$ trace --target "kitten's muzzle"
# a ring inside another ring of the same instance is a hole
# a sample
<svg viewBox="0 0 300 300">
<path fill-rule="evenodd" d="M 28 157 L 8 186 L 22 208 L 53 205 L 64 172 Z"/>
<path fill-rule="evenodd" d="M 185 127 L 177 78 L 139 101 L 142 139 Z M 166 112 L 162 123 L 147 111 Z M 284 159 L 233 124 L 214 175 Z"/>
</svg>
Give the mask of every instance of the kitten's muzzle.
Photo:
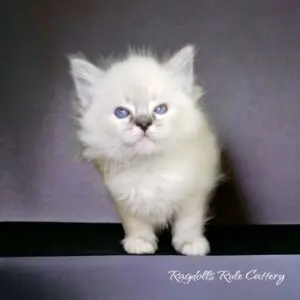
<svg viewBox="0 0 300 300">
<path fill-rule="evenodd" d="M 136 117 L 134 121 L 135 125 L 139 127 L 145 132 L 148 128 L 148 127 L 152 125 L 153 121 L 152 117 L 147 115 L 141 115 L 137 117 Z"/>
</svg>

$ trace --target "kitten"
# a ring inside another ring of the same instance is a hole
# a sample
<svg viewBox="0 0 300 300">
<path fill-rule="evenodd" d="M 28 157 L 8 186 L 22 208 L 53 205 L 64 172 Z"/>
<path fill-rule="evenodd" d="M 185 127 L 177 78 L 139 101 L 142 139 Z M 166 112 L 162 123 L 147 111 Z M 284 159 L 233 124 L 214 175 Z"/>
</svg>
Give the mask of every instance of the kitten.
<svg viewBox="0 0 300 300">
<path fill-rule="evenodd" d="M 80 112 L 78 137 L 83 146 L 83 156 L 94 163 L 103 177 L 105 183 L 113 198 L 121 218 L 125 233 L 125 237 L 122 243 L 126 253 L 139 254 L 154 253 L 157 248 L 156 231 L 171 222 L 172 226 L 172 244 L 177 251 L 186 255 L 203 255 L 209 252 L 209 244 L 204 235 L 204 226 L 210 194 L 217 184 L 219 173 L 219 149 L 216 138 L 209 126 L 206 117 L 199 107 L 197 101 L 202 95 L 202 89 L 195 84 L 193 68 L 195 51 L 193 46 L 187 45 L 169 59 L 159 60 L 154 55 L 144 52 L 131 52 L 124 58 L 114 62 L 105 69 L 97 67 L 80 56 L 69 56 L 72 75 L 81 107 Z"/>
</svg>

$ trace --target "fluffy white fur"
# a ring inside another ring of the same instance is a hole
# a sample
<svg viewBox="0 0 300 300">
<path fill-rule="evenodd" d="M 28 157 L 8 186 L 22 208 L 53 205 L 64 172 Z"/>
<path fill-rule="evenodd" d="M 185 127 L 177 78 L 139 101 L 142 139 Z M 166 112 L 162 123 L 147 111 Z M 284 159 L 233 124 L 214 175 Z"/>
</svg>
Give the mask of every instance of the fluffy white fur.
<svg viewBox="0 0 300 300">
<path fill-rule="evenodd" d="M 203 232 L 209 197 L 217 183 L 219 174 L 219 150 L 215 135 L 210 128 L 204 114 L 198 106 L 198 99 L 202 94 L 201 88 L 195 84 L 193 68 L 195 50 L 193 46 L 189 45 L 182 49 L 169 59 L 159 60 L 149 53 L 132 51 L 124 58 L 114 62 L 105 69 L 97 67 L 80 56 L 70 56 L 71 71 L 81 106 L 80 112 L 78 137 L 83 146 L 83 156 L 94 163 L 100 172 L 113 198 L 121 218 L 125 232 L 123 243 L 124 248 L 129 254 L 154 253 L 157 248 L 156 230 L 170 223 L 172 224 L 173 246 L 179 252 L 186 255 L 205 255 L 210 249 Z M 133 121 L 141 114 L 153 117 L 153 122 L 145 134 Z M 114 114 L 115 108 L 120 106 L 128 108 L 132 113 L 128 118 L 118 119 Z M 168 105 L 168 112 L 162 116 L 153 112 L 154 107 L 162 103 Z"/>
</svg>

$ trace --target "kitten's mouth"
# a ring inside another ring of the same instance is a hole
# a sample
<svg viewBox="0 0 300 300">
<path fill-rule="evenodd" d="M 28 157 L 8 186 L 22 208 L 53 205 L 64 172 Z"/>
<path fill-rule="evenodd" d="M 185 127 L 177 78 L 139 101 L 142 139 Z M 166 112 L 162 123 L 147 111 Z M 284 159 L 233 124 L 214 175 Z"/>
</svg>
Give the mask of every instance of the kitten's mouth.
<svg viewBox="0 0 300 300">
<path fill-rule="evenodd" d="M 146 133 L 144 133 L 138 142 L 147 141 L 155 142 L 154 141 L 147 133 Z"/>
<path fill-rule="evenodd" d="M 149 155 L 156 151 L 156 144 L 154 139 L 150 136 L 146 134 L 143 134 L 136 142 L 134 148 L 136 152 L 137 153 L 143 155 Z"/>
<path fill-rule="evenodd" d="M 146 133 L 145 133 L 136 141 L 136 145 L 139 144 L 151 144 L 155 143 L 154 139 Z"/>
</svg>

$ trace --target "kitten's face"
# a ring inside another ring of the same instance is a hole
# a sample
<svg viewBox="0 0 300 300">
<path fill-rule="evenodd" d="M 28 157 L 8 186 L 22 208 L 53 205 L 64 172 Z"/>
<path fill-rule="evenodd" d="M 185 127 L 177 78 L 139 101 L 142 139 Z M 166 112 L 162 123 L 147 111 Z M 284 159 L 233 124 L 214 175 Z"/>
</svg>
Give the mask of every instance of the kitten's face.
<svg viewBox="0 0 300 300">
<path fill-rule="evenodd" d="M 183 141 L 185 137 L 194 133 L 199 124 L 199 115 L 196 110 L 195 102 L 191 95 L 193 88 L 193 82 L 187 82 L 193 78 L 180 77 L 180 74 L 175 74 L 172 59 L 164 65 L 160 64 L 151 57 L 131 56 L 126 60 L 114 64 L 105 72 L 85 62 L 84 74 L 79 78 L 74 75 L 79 97 L 85 107 L 80 120 L 81 130 L 78 136 L 86 148 L 86 156 L 92 160 L 100 156 L 106 156 L 111 158 L 120 159 L 134 155 L 150 155 L 171 147 Z M 189 61 L 185 61 L 183 66 L 178 66 L 184 68 Z M 92 77 L 87 78 L 90 73 Z"/>
</svg>

